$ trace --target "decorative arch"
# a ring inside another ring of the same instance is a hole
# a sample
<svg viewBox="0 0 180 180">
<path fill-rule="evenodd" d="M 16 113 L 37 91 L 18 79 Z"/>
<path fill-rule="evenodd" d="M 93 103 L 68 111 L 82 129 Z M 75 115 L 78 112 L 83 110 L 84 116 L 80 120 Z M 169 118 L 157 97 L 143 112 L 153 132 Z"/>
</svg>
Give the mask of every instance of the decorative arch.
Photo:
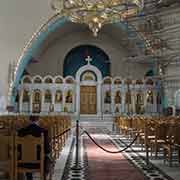
<svg viewBox="0 0 180 180">
<path fill-rule="evenodd" d="M 41 26 L 39 30 L 35 33 L 27 44 L 22 53 L 19 59 L 14 73 L 15 73 L 15 79 L 12 84 L 11 84 L 9 89 L 10 95 L 10 102 L 8 102 L 12 105 L 14 104 L 16 95 L 17 93 L 18 86 L 22 77 L 24 71 L 26 67 L 32 59 L 34 55 L 42 44 L 49 35 L 49 34 L 54 32 L 59 28 L 60 28 L 67 22 L 67 18 L 63 17 L 60 17 L 59 14 L 57 14 L 52 17 L 44 24 Z M 135 31 L 133 26 L 129 26 L 128 28 L 128 32 L 130 36 L 135 36 L 139 37 L 137 39 L 136 45 L 140 46 L 142 48 L 143 46 L 144 48 L 146 43 L 145 39 L 138 34 L 139 33 Z M 127 27 L 126 23 L 122 23 L 121 21 L 121 23 L 117 23 L 114 25 L 124 30 L 127 30 Z"/>
<path fill-rule="evenodd" d="M 117 76 L 113 78 L 113 84 L 115 85 L 119 85 L 123 83 L 122 78 L 118 76 Z"/>
<path fill-rule="evenodd" d="M 64 80 L 62 76 L 57 76 L 54 78 L 54 82 L 57 84 L 63 84 Z"/>
<path fill-rule="evenodd" d="M 32 79 L 31 76 L 27 75 L 23 77 L 21 81 L 21 84 L 27 84 L 25 83 L 31 84 L 32 83 Z"/>
<path fill-rule="evenodd" d="M 41 76 L 37 75 L 38 76 L 34 76 L 32 80 L 34 81 L 32 82 L 36 84 L 37 83 L 42 83 L 43 82 L 43 78 Z"/>
<path fill-rule="evenodd" d="M 82 74 L 81 75 L 81 81 L 97 81 L 97 77 L 95 73 L 91 71 L 88 70 L 86 71 Z"/>
<path fill-rule="evenodd" d="M 65 83 L 70 84 L 74 84 L 75 82 L 74 77 L 72 76 L 67 76 L 65 79 Z"/>
<path fill-rule="evenodd" d="M 89 65 L 86 65 L 82 67 L 78 70 L 76 74 L 76 78 L 77 82 L 79 82 L 80 84 L 81 79 L 81 75 L 88 70 L 94 72 L 97 77 L 97 81 L 100 82 L 101 82 L 102 78 L 102 75 L 99 69 L 96 67 L 92 65 L 88 64 Z"/>
<path fill-rule="evenodd" d="M 44 77 L 43 82 L 48 84 L 52 84 L 54 81 L 52 76 L 48 75 Z"/>
<path fill-rule="evenodd" d="M 88 57 L 86 56 L 90 56 L 92 59 L 92 60 L 91 64 L 97 67 L 101 72 L 103 76 L 109 76 L 110 74 L 110 61 L 108 55 L 100 48 L 96 46 L 92 45 L 81 45 L 76 47 L 75 47 L 68 52 L 64 60 L 63 69 L 63 76 L 65 77 L 68 75 L 74 76 L 75 78 L 75 75 L 79 68 L 87 64 L 88 63 L 84 60 Z"/>
<path fill-rule="evenodd" d="M 112 84 L 112 77 L 108 76 L 104 78 L 103 79 L 103 84 Z"/>
</svg>

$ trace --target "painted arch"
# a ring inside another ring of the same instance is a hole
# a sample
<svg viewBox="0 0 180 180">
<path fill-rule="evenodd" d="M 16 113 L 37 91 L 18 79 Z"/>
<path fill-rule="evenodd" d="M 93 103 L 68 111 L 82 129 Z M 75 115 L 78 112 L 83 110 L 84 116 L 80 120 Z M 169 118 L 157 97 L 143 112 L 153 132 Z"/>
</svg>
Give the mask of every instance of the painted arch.
<svg viewBox="0 0 180 180">
<path fill-rule="evenodd" d="M 54 32 L 58 29 L 62 27 L 68 21 L 67 18 L 61 17 L 57 14 L 51 18 L 43 25 L 41 27 L 33 36 L 30 40 L 26 46 L 19 59 L 15 70 L 15 79 L 13 83 L 10 86 L 9 92 L 10 92 L 9 96 L 10 98 L 10 102 L 9 102 L 12 106 L 14 103 L 18 87 L 19 84 L 24 71 L 26 67 L 32 59 L 32 58 L 36 52 L 41 46 L 48 36 L 50 34 Z M 135 31 L 133 27 L 129 26 L 128 31 L 129 36 L 137 36 L 139 41 L 138 42 L 140 43 L 136 43 L 140 48 L 145 47 L 145 40 Z M 128 30 L 126 28 L 126 23 L 116 23 L 115 25 L 120 28 L 124 30 Z"/>
</svg>

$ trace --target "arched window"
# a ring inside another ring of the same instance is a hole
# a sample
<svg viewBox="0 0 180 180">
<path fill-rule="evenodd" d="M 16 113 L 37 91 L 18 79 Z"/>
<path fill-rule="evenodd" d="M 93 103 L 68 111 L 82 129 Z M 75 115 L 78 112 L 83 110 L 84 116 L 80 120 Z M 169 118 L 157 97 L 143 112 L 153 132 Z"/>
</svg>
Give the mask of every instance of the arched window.
<svg viewBox="0 0 180 180">
<path fill-rule="evenodd" d="M 29 92 L 28 90 L 24 90 L 23 93 L 23 103 L 28 103 L 30 101 L 30 97 Z"/>
<path fill-rule="evenodd" d="M 45 93 L 45 97 L 44 102 L 47 103 L 52 103 L 52 95 L 50 90 L 46 90 Z"/>
<path fill-rule="evenodd" d="M 61 90 L 57 90 L 56 92 L 55 99 L 55 103 L 62 103 L 63 95 L 62 96 L 62 91 Z"/>
</svg>

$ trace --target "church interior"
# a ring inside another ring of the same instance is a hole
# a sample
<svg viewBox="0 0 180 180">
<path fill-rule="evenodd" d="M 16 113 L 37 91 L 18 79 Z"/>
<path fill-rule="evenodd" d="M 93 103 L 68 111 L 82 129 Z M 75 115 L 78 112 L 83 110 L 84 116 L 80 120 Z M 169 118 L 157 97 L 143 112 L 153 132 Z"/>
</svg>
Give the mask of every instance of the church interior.
<svg viewBox="0 0 180 180">
<path fill-rule="evenodd" d="M 180 180 L 180 174 L 180 0 L 174 0 L 33 0 L 29 1 L 8 0 L 0 2 L 0 48 L 1 52 L 0 77 L 0 179 L 5 180 Z"/>
</svg>

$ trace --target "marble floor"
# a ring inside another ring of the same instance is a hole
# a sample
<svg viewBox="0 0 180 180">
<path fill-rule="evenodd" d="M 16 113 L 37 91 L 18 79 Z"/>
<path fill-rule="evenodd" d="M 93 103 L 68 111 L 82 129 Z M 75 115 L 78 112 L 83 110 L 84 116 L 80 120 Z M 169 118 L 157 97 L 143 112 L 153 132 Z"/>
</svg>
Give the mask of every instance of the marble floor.
<svg viewBox="0 0 180 180">
<path fill-rule="evenodd" d="M 118 154 L 115 156 L 104 152 L 93 144 L 85 134 L 82 134 L 80 140 L 80 147 L 79 166 L 82 168 L 78 170 L 73 170 L 74 165 L 76 165 L 75 152 L 75 142 L 74 133 L 72 133 L 65 146 L 59 158 L 56 163 L 53 180 L 93 180 L 105 180 L 105 176 L 111 174 L 107 180 L 121 180 L 121 176 L 123 171 L 119 174 L 120 170 L 116 167 L 122 166 L 116 163 L 119 163 L 120 159 L 124 159 L 125 164 L 127 164 L 126 159 L 136 170 L 139 174 L 139 179 L 135 177 L 138 175 L 123 179 L 130 180 L 137 180 L 143 179 L 158 180 L 180 180 L 180 165 L 174 162 L 173 167 L 169 167 L 168 164 L 164 164 L 163 160 L 161 156 L 158 159 L 150 158 L 150 164 L 147 169 L 145 158 L 145 153 L 138 144 L 133 144 L 133 146 L 122 153 Z M 120 150 L 124 148 L 126 143 L 127 145 L 133 140 L 120 134 L 116 130 L 112 122 L 104 122 L 100 121 L 96 122 L 84 121 L 80 123 L 80 126 L 88 131 L 96 141 L 106 148 L 110 148 L 112 150 Z M 100 174 L 98 170 L 98 168 L 100 168 Z M 127 168 L 123 170 L 127 172 Z M 82 130 L 79 132 L 82 133 Z M 133 167 L 129 166 L 125 166 L 128 167 Z"/>
</svg>

